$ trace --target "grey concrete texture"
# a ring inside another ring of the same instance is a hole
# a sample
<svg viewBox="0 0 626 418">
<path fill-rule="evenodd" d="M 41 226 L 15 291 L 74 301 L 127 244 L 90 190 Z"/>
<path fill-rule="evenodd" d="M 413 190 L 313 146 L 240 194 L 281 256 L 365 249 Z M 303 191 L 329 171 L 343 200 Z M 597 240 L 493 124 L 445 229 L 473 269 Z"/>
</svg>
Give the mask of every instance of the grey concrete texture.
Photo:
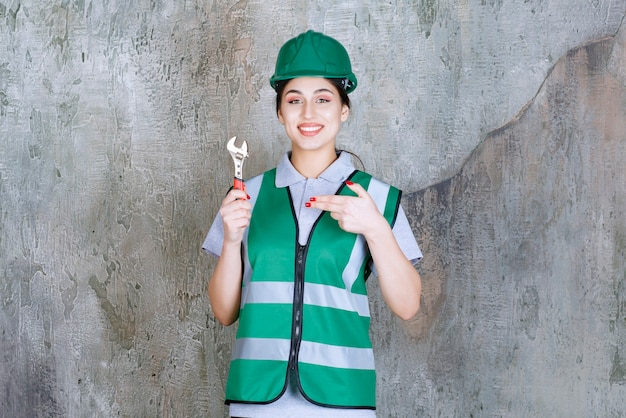
<svg viewBox="0 0 626 418">
<path fill-rule="evenodd" d="M 198 249 L 233 175 L 224 143 L 234 134 L 249 140 L 252 154 L 244 170 L 247 177 L 273 166 L 289 145 L 274 112 L 274 95 L 268 84 L 278 47 L 290 37 L 310 27 L 342 40 L 351 54 L 360 85 L 353 95 L 353 114 L 341 133 L 340 145 L 359 154 L 367 170 L 405 190 L 404 206 L 426 257 L 419 267 L 423 280 L 423 309 L 412 321 L 400 322 L 383 304 L 375 278 L 369 281 L 379 380 L 379 417 L 619 417 L 626 414 L 626 239 L 625 212 L 626 156 L 626 2 L 606 0 L 320 1 L 265 2 L 0 0 L 0 386 L 0 417 L 224 417 L 223 391 L 235 328 L 217 325 L 206 296 L 206 284 L 215 261 Z"/>
<path fill-rule="evenodd" d="M 558 62 L 529 106 L 515 120 L 488 135 L 456 176 L 410 196 L 405 202 L 417 230 L 424 233 L 429 258 L 424 267 L 426 309 L 412 321 L 415 335 L 424 339 L 415 361 L 425 365 L 417 380 L 438 393 L 436 406 L 431 410 L 432 392 L 425 396 L 416 388 L 415 410 L 425 410 L 424 416 L 490 416 L 619 417 L 626 414 L 626 238 L 626 167 L 623 162 L 626 149 L 626 69 L 613 66 L 614 59 L 622 59 L 626 31 L 621 32 L 617 41 L 610 37 L 571 51 Z"/>
</svg>

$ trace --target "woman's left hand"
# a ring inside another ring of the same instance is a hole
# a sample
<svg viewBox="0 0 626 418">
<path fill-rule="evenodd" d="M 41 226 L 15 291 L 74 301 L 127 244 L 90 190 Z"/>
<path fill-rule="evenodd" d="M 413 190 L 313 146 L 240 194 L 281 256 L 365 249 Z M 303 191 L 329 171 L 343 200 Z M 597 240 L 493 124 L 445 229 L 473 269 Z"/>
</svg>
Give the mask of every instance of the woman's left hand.
<svg viewBox="0 0 626 418">
<path fill-rule="evenodd" d="M 360 185 L 346 182 L 347 187 L 356 193 L 357 197 L 351 196 L 333 195 L 317 196 L 306 203 L 307 207 L 315 208 L 330 212 L 331 217 L 337 220 L 340 227 L 346 231 L 363 235 L 367 241 L 377 272 L 382 294 L 387 304 L 396 315 L 405 320 L 412 318 L 419 309 L 421 290 L 421 280 L 419 274 L 401 250 L 394 236 L 391 228 L 379 210 L 370 195 Z"/>
<path fill-rule="evenodd" d="M 330 212 L 331 217 L 338 221 L 339 226 L 345 231 L 363 235 L 367 238 L 372 233 L 382 228 L 388 227 L 388 225 L 371 197 L 361 185 L 347 181 L 346 186 L 358 195 L 356 196 L 330 195 L 317 196 L 311 199 L 306 206 Z"/>
</svg>

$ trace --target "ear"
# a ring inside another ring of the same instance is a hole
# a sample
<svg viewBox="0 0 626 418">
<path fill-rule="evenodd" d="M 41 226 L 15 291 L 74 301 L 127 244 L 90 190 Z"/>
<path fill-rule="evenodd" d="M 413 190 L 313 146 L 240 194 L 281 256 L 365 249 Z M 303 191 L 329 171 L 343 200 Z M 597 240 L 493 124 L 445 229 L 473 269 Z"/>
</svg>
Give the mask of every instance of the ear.
<svg viewBox="0 0 626 418">
<path fill-rule="evenodd" d="M 278 119 L 281 124 L 284 125 L 284 118 L 283 118 L 281 110 L 279 109 L 277 112 Z"/>
<path fill-rule="evenodd" d="M 350 108 L 346 105 L 345 104 L 342 106 L 341 117 L 341 121 L 344 122 L 347 120 L 350 112 Z"/>
</svg>

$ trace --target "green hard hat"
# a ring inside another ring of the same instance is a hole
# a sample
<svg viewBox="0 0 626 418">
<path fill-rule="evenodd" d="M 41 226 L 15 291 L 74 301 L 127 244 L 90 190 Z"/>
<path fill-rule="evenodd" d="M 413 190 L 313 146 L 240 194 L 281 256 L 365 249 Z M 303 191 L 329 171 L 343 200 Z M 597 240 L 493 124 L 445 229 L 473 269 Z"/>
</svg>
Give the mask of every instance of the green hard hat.
<svg viewBox="0 0 626 418">
<path fill-rule="evenodd" d="M 355 75 L 352 71 L 350 60 L 347 52 L 341 43 L 334 39 L 321 33 L 310 30 L 286 42 L 279 51 L 274 74 L 270 79 L 270 84 L 275 90 L 276 82 L 301 77 L 318 77 L 340 79 L 346 80 L 344 84 L 347 93 L 353 92 L 357 85 L 357 80 Z"/>
</svg>

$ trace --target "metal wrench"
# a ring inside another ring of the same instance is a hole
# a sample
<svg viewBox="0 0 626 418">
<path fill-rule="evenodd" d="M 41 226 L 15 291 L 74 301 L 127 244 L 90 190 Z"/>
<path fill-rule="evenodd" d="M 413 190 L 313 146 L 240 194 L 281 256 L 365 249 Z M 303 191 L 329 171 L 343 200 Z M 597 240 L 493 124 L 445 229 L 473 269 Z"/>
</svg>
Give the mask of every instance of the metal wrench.
<svg viewBox="0 0 626 418">
<path fill-rule="evenodd" d="M 245 190 L 245 186 L 242 173 L 244 160 L 248 157 L 248 148 L 247 143 L 244 139 L 239 147 L 235 145 L 236 135 L 229 140 L 227 144 L 227 148 L 230 153 L 233 160 L 235 169 L 234 182 L 234 189 Z"/>
</svg>

